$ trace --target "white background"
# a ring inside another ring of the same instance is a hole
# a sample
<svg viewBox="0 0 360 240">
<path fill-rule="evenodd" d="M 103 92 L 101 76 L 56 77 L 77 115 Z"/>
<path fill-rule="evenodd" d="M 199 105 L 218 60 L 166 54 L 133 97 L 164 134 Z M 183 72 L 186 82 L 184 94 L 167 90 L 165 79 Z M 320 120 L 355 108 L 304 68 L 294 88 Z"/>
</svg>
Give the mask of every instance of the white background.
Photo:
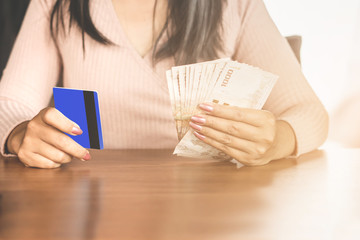
<svg viewBox="0 0 360 240">
<path fill-rule="evenodd" d="M 303 43 L 301 53 L 303 71 L 308 80 L 326 107 L 331 112 L 340 103 L 341 99 L 351 91 L 356 86 L 360 90 L 360 0 L 264 0 L 269 12 L 280 31 L 285 36 L 294 34 L 303 36 Z"/>
</svg>

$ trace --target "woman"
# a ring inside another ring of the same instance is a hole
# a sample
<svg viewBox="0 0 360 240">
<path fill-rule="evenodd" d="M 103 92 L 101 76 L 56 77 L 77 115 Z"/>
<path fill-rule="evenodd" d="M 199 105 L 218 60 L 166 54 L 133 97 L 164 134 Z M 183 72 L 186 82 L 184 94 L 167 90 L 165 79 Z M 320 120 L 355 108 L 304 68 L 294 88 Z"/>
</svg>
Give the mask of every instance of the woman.
<svg viewBox="0 0 360 240">
<path fill-rule="evenodd" d="M 262 165 L 276 159 L 299 155 L 317 148 L 326 138 L 328 127 L 327 113 L 302 74 L 299 65 L 290 48 L 273 23 L 261 0 L 230 0 L 226 1 L 210 0 L 136 0 L 76 0 L 68 1 L 40 0 L 31 2 L 26 16 L 0 85 L 0 133 L 2 154 L 15 154 L 27 167 L 54 168 L 71 161 L 72 157 L 89 161 L 90 153 L 62 133 L 81 134 L 79 127 L 53 108 L 46 108 L 51 97 L 53 88 L 61 75 L 65 87 L 96 90 L 99 94 L 105 148 L 172 148 L 178 143 L 165 78 L 165 70 L 176 64 L 196 62 L 230 56 L 235 60 L 253 65 L 281 76 L 263 110 L 242 109 L 235 107 L 201 104 L 200 108 L 208 113 L 201 118 L 192 118 L 192 124 L 199 139 L 223 151 L 246 165 Z"/>
</svg>

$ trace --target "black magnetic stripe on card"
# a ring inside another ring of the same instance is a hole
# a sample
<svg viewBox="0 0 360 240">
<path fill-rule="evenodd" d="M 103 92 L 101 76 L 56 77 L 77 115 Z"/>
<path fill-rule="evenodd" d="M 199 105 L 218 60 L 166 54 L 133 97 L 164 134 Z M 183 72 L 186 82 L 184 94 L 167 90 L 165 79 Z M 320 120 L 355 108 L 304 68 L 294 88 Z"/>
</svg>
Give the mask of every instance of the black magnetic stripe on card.
<svg viewBox="0 0 360 240">
<path fill-rule="evenodd" d="M 99 138 L 97 122 L 96 112 L 94 96 L 94 92 L 88 91 L 83 91 L 84 99 L 86 114 L 88 129 L 89 138 L 90 146 L 91 148 L 100 149 Z"/>
</svg>

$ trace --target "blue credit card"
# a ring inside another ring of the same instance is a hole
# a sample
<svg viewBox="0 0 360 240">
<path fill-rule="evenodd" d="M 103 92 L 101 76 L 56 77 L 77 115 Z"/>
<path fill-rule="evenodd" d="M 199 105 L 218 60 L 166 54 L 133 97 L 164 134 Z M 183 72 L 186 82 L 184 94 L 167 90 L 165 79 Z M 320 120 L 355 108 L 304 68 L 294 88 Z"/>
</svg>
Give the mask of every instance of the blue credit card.
<svg viewBox="0 0 360 240">
<path fill-rule="evenodd" d="M 91 91 L 72 89 L 55 87 L 53 90 L 55 108 L 65 115 L 69 119 L 78 124 L 83 132 L 81 135 L 75 136 L 67 134 L 69 136 L 78 143 L 85 148 L 103 149 L 103 143 L 101 125 L 98 98 L 97 92 Z"/>
</svg>

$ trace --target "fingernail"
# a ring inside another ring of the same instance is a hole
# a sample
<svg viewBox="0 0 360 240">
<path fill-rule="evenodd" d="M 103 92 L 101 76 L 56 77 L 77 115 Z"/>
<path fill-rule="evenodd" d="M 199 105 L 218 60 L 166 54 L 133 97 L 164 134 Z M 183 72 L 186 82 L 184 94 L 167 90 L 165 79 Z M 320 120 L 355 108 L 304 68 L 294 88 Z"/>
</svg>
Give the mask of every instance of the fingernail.
<svg viewBox="0 0 360 240">
<path fill-rule="evenodd" d="M 75 135 L 80 135 L 84 132 L 78 127 L 74 126 L 72 129 L 71 133 Z"/>
<path fill-rule="evenodd" d="M 57 168 L 61 166 L 61 164 L 55 163 L 53 166 L 53 168 Z"/>
<path fill-rule="evenodd" d="M 192 122 L 189 122 L 190 127 L 191 127 L 196 130 L 199 131 L 203 130 L 202 129 L 202 127 L 201 126 L 196 124 Z"/>
<path fill-rule="evenodd" d="M 204 124 L 206 122 L 205 118 L 198 116 L 192 116 L 191 119 L 193 122 Z"/>
<path fill-rule="evenodd" d="M 193 132 L 195 136 L 199 138 L 200 140 L 204 140 L 206 137 L 205 136 L 201 134 L 196 131 Z"/>
<path fill-rule="evenodd" d="M 86 153 L 86 154 L 82 159 L 82 160 L 86 160 L 87 161 L 91 159 L 91 157 L 89 153 L 90 152 Z"/>
<path fill-rule="evenodd" d="M 201 103 L 200 105 L 199 103 L 199 108 L 203 110 L 208 112 L 212 112 L 214 109 L 212 105 L 208 103 Z"/>
</svg>

